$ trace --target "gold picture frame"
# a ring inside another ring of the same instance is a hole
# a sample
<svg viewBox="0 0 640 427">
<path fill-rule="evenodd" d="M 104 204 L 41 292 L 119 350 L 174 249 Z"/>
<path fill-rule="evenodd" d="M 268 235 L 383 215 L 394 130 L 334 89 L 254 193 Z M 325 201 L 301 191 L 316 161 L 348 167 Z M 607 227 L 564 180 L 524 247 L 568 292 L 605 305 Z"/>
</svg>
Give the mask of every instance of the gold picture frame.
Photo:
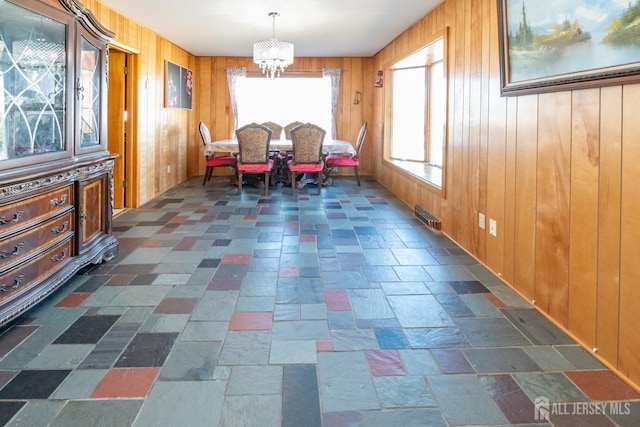
<svg viewBox="0 0 640 427">
<path fill-rule="evenodd" d="M 592 0 L 587 4 L 580 0 L 569 0 L 561 2 L 542 2 L 531 0 L 497 0 L 498 10 L 499 51 L 501 82 L 501 95 L 507 96 L 619 84 L 640 81 L 640 27 L 634 24 L 640 17 L 640 0 L 632 0 L 625 6 L 621 3 L 608 0 Z M 551 17 L 562 17 L 555 21 Z"/>
</svg>

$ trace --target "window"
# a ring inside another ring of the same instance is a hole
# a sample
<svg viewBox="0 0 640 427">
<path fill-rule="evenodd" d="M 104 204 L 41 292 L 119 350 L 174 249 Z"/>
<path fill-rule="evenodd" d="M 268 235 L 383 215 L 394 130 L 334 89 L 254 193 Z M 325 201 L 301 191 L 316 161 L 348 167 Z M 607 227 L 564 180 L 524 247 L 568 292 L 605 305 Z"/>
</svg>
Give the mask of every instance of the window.
<svg viewBox="0 0 640 427">
<path fill-rule="evenodd" d="M 260 123 L 272 121 L 283 126 L 295 121 L 310 122 L 322 127 L 330 136 L 332 127 L 331 106 L 331 79 L 327 77 L 280 77 L 272 79 L 261 76 L 237 79 L 238 128 L 252 122 Z"/>
<path fill-rule="evenodd" d="M 387 151 L 389 160 L 395 165 L 441 189 L 442 185 L 442 175 L 446 137 L 447 82 L 444 52 L 444 38 L 439 38 L 420 50 L 394 64 L 391 70 L 392 77 L 391 100 L 391 124 L 390 145 Z"/>
</svg>

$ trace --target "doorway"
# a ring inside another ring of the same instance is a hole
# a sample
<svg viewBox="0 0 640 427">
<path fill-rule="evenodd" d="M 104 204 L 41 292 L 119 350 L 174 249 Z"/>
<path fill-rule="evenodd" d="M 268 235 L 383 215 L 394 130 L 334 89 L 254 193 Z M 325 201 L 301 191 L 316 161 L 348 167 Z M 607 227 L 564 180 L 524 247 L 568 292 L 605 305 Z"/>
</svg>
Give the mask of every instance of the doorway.
<svg viewBox="0 0 640 427">
<path fill-rule="evenodd" d="M 108 73 L 109 77 L 108 86 L 108 150 L 117 156 L 114 161 L 113 184 L 113 201 L 114 217 L 128 208 L 137 207 L 135 201 L 136 187 L 135 170 L 133 166 L 135 162 L 135 135 L 136 121 L 134 79 L 136 54 L 132 51 L 118 46 L 109 45 L 109 54 Z"/>
</svg>

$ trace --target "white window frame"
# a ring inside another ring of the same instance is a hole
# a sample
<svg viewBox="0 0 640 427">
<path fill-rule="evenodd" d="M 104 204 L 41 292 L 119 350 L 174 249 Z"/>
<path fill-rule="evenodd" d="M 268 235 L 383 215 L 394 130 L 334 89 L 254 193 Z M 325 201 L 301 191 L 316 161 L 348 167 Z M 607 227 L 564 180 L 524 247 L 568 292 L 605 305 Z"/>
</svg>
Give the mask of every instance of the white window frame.
<svg viewBox="0 0 640 427">
<path fill-rule="evenodd" d="M 385 120 L 389 125 L 385 135 L 385 160 L 394 167 L 412 175 L 428 184 L 428 188 L 444 197 L 444 181 L 446 161 L 447 137 L 448 83 L 446 54 L 447 50 L 446 34 L 442 33 L 437 35 L 420 49 L 395 62 L 388 70 L 391 83 L 386 91 L 387 109 Z M 402 96 L 395 91 L 406 91 L 406 96 L 401 104 Z M 444 79 L 440 85 L 434 86 L 434 79 Z M 436 77 L 436 72 L 442 72 L 441 77 Z M 403 142 L 394 146 L 394 140 Z"/>
</svg>

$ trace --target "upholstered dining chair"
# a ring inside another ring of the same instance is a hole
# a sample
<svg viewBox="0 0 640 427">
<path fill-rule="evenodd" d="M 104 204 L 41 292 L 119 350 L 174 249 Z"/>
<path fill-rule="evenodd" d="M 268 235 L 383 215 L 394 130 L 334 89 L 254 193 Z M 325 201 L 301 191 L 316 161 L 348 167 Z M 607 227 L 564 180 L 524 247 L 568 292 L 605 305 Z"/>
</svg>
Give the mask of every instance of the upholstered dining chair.
<svg viewBox="0 0 640 427">
<path fill-rule="evenodd" d="M 292 157 L 288 162 L 288 167 L 291 173 L 291 181 L 292 189 L 296 190 L 296 181 L 295 176 L 300 173 L 318 173 L 318 194 L 321 194 L 322 178 L 322 172 L 324 165 L 322 151 L 322 147 L 326 131 L 315 124 L 306 123 L 296 127 L 291 130 L 292 149 Z"/>
<path fill-rule="evenodd" d="M 283 127 L 275 122 L 269 121 L 267 122 L 261 123 L 272 131 L 272 139 L 280 139 L 282 133 Z"/>
<path fill-rule="evenodd" d="M 269 189 L 269 176 L 274 164 L 274 160 L 269 157 L 269 147 L 272 135 L 272 130 L 263 125 L 256 123 L 251 123 L 236 130 L 235 133 L 238 141 L 239 153 L 237 160 L 236 168 L 238 172 L 238 190 L 242 191 L 243 174 L 264 174 L 265 192 Z"/>
<path fill-rule="evenodd" d="M 359 163 L 359 156 L 367 130 L 367 122 L 365 122 L 360 129 L 355 145 L 356 155 L 332 154 L 327 155 L 325 159 L 327 172 L 328 174 L 333 167 L 353 167 L 358 186 L 360 186 L 360 182 L 358 173 Z"/>
<path fill-rule="evenodd" d="M 261 124 L 267 127 L 272 131 L 272 139 L 280 139 L 282 134 L 283 128 L 282 126 L 272 121 L 268 121 Z M 280 169 L 280 165 L 282 164 L 283 160 L 281 155 L 279 151 L 271 151 L 269 155 L 274 162 L 276 169 Z"/>
<path fill-rule="evenodd" d="M 202 186 L 211 178 L 215 167 L 225 166 L 234 169 L 235 173 L 236 161 L 236 157 L 232 154 L 219 156 L 209 155 L 206 159 L 206 168 Z M 208 128 L 204 122 L 200 121 L 199 126 L 199 130 L 204 146 L 212 142 L 210 132 Z"/>
<path fill-rule="evenodd" d="M 284 127 L 285 137 L 285 138 L 290 140 L 291 138 L 291 130 L 296 127 L 304 123 L 299 121 L 295 121 L 288 124 Z"/>
</svg>

